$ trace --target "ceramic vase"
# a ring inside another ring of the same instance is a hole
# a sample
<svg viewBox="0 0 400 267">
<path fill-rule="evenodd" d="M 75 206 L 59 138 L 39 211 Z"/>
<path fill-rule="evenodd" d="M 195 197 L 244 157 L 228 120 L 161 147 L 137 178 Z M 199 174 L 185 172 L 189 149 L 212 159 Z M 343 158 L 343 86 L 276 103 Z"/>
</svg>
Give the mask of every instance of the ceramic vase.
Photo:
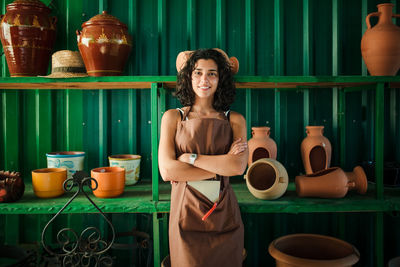
<svg viewBox="0 0 400 267">
<path fill-rule="evenodd" d="M 312 174 L 300 176 L 296 176 L 295 180 L 297 196 L 302 197 L 309 197 L 332 198 L 341 198 L 345 196 L 349 190 L 356 190 L 360 194 L 365 194 L 368 186 L 367 179 L 364 171 L 361 166 L 356 166 L 353 170 L 353 172 L 344 172 L 340 167 L 332 167 Z"/>
<path fill-rule="evenodd" d="M 305 234 L 304 233 L 287 235 L 273 240 L 270 244 L 268 250 L 270 254 L 276 261 L 276 266 L 279 267 L 339 267 L 352 266 L 359 261 L 360 255 L 357 249 L 349 243 L 333 237 L 323 235 L 311 234 Z"/>
<path fill-rule="evenodd" d="M 323 136 L 323 132 L 324 126 L 306 126 L 306 130 L 307 136 L 303 140 L 301 144 L 301 154 L 304 167 L 306 174 L 310 174 L 330 167 L 331 157 L 331 146 L 330 142 L 327 138 Z"/>
<path fill-rule="evenodd" d="M 269 158 L 276 159 L 277 155 L 277 146 L 274 140 L 270 138 L 270 127 L 252 127 L 252 138 L 248 140 L 249 155 L 248 162 L 248 166 L 259 159 L 264 158 Z"/>
<path fill-rule="evenodd" d="M 120 167 L 125 169 L 125 185 L 133 185 L 137 183 L 139 181 L 140 167 L 141 156 L 139 155 L 122 154 L 120 155 L 115 155 L 109 156 L 109 163 L 111 167 L 116 166 L 116 167 Z"/>
<path fill-rule="evenodd" d="M 122 194 L 124 190 L 125 186 L 125 169 L 118 167 L 100 167 L 91 170 L 91 176 L 96 182 L 92 181 L 91 185 L 93 189 L 93 193 L 96 197 L 103 198 L 113 198 L 118 196 Z M 95 185 L 97 181 L 97 186 Z"/>
<path fill-rule="evenodd" d="M 84 166 L 84 164 L 85 152 L 69 151 L 63 151 L 61 152 L 54 152 L 46 153 L 47 159 L 47 167 L 50 168 L 63 168 L 67 169 L 67 179 L 72 178 L 73 174 L 74 174 L 78 171 L 79 171 L 83 170 Z"/>
<path fill-rule="evenodd" d="M 262 158 L 252 163 L 249 167 L 244 177 L 246 180 L 246 184 L 249 190 L 256 198 L 263 199 L 270 199 L 268 200 L 276 199 L 282 196 L 286 191 L 288 184 L 288 175 L 286 170 L 282 164 L 275 159 L 267 158 Z"/>
<path fill-rule="evenodd" d="M 77 37 L 78 47 L 83 59 L 88 75 L 93 76 L 110 76 L 121 75 L 130 53 L 132 45 L 132 41 L 126 25 L 121 22 L 115 17 L 110 15 L 104 10 L 103 13 L 95 16 L 82 24 L 82 31 L 76 31 Z"/>
<path fill-rule="evenodd" d="M 51 10 L 38 0 L 17 0 L 7 5 L 6 9 L 7 11 L 5 15 L 1 15 L 0 30 L 0 37 L 3 47 L 11 77 L 29 76 L 46 75 L 51 54 L 55 42 L 56 32 L 56 17 L 50 17 Z"/>
<path fill-rule="evenodd" d="M 178 72 L 184 67 L 187 61 L 190 58 L 191 54 L 195 51 L 183 51 L 179 53 L 176 60 L 176 67 Z M 222 54 L 227 60 L 230 64 L 232 73 L 235 74 L 238 72 L 239 68 L 239 62 L 237 58 L 235 57 L 229 57 L 226 53 L 226 52 L 218 48 L 213 48 Z"/>
<path fill-rule="evenodd" d="M 392 18 L 396 17 L 400 17 L 400 15 L 391 13 L 394 6 L 392 3 L 377 4 L 378 12 L 369 13 L 366 19 L 367 29 L 362 38 L 361 43 L 361 50 L 364 61 L 371 75 L 376 76 L 395 76 L 400 67 L 400 27 L 396 26 L 392 21 Z M 373 16 L 378 17 L 378 23 L 373 27 L 371 27 L 370 20 Z"/>
</svg>

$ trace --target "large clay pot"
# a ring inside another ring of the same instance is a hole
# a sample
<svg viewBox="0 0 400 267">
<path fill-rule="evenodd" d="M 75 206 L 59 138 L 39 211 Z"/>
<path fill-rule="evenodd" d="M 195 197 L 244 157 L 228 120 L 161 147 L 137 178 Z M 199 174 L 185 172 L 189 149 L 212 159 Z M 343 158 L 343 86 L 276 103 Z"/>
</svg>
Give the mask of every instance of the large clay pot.
<svg viewBox="0 0 400 267">
<path fill-rule="evenodd" d="M 357 249 L 347 242 L 333 237 L 314 234 L 291 234 L 276 239 L 271 242 L 268 249 L 270 254 L 276 261 L 276 267 L 340 267 L 351 266 L 358 262 L 360 255 Z"/>
<path fill-rule="evenodd" d="M 300 176 L 296 176 L 295 181 L 297 194 L 301 197 L 309 197 L 332 198 L 341 198 L 345 196 L 349 190 L 356 190 L 360 194 L 365 194 L 368 186 L 367 179 L 364 171 L 361 166 L 356 166 L 353 170 L 353 172 L 344 172 L 340 167 L 334 167 L 311 174 Z"/>
<path fill-rule="evenodd" d="M 179 53 L 176 60 L 176 67 L 178 72 L 184 67 L 187 61 L 190 58 L 191 54 L 195 51 L 183 51 Z M 239 68 L 239 62 L 237 58 L 235 57 L 231 57 L 229 58 L 227 54 L 222 50 L 218 48 L 214 48 L 214 50 L 216 50 L 222 54 L 230 64 L 232 73 L 235 74 L 238 72 Z"/>
<path fill-rule="evenodd" d="M 259 159 L 264 158 L 269 158 L 276 159 L 277 155 L 277 146 L 274 140 L 270 138 L 270 127 L 252 127 L 252 138 L 248 142 L 249 151 L 248 166 Z"/>
<path fill-rule="evenodd" d="M 263 199 L 270 199 L 268 200 L 276 199 L 282 196 L 286 191 L 288 184 L 288 175 L 286 170 L 282 164 L 276 160 L 269 158 L 262 158 L 252 163 L 249 167 L 244 178 L 246 179 L 246 183 L 249 190 L 256 198 Z"/>
<path fill-rule="evenodd" d="M 110 76 L 121 75 L 131 50 L 132 45 L 132 41 L 126 25 L 121 22 L 115 17 L 110 15 L 104 10 L 103 13 L 95 16 L 86 22 L 82 24 L 82 32 L 76 31 L 77 35 L 78 47 L 82 56 L 88 75 L 93 76 Z"/>
<path fill-rule="evenodd" d="M 50 17 L 51 10 L 38 0 L 17 0 L 12 3 L 7 5 L 7 14 L 1 15 L 0 32 L 0 37 L 3 47 L 11 77 L 28 76 L 46 75 L 51 54 L 52 49 L 55 41 L 56 31 L 56 17 Z"/>
<path fill-rule="evenodd" d="M 364 61 L 371 75 L 376 76 L 395 76 L 400 67 L 400 27 L 399 27 L 392 23 L 392 17 L 400 17 L 398 14 L 392 14 L 393 4 L 389 3 L 377 4 L 378 12 L 370 13 L 366 18 L 367 29 L 362 38 L 361 43 L 361 50 Z M 379 17 L 378 24 L 371 28 L 370 19 L 373 16 Z"/>
<path fill-rule="evenodd" d="M 303 140 L 301 144 L 301 153 L 302 159 L 306 174 L 310 174 L 321 170 L 329 168 L 331 159 L 331 146 L 330 142 L 327 138 L 323 136 L 323 132 L 324 126 L 306 126 L 306 130 L 307 136 Z"/>
</svg>

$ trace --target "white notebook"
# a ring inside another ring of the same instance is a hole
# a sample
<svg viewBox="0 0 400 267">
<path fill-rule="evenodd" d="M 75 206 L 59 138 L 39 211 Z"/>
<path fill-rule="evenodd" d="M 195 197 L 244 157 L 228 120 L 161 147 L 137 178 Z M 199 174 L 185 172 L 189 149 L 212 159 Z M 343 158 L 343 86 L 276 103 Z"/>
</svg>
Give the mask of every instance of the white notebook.
<svg viewBox="0 0 400 267">
<path fill-rule="evenodd" d="M 220 190 L 220 185 L 221 181 L 209 180 L 203 180 L 201 181 L 188 181 L 187 184 L 191 186 L 197 190 L 205 196 L 212 202 L 216 202 L 219 198 Z"/>
</svg>

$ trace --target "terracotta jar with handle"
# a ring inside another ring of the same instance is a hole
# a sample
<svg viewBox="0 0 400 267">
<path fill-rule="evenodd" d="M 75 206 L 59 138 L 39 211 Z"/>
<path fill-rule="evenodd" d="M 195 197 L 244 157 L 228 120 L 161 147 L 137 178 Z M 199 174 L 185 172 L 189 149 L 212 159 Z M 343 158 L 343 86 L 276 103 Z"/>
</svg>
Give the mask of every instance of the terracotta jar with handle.
<svg viewBox="0 0 400 267">
<path fill-rule="evenodd" d="M 361 43 L 361 50 L 364 61 L 371 75 L 376 76 L 395 76 L 400 67 L 400 27 L 396 26 L 392 21 L 392 18 L 396 18 L 400 17 L 400 14 L 393 14 L 392 11 L 394 4 L 388 3 L 377 4 L 378 12 L 369 13 L 366 19 L 367 29 L 362 38 Z M 371 27 L 370 18 L 375 16 L 379 18 L 378 23 L 373 27 Z"/>
<path fill-rule="evenodd" d="M 51 9 L 38 0 L 16 0 L 6 6 L 7 11 L 5 15 L 1 15 L 0 30 L 0 37 L 3 47 L 11 77 L 30 76 L 45 75 L 47 74 L 51 53 L 55 42 L 56 34 L 56 17 L 50 17 Z"/>
<path fill-rule="evenodd" d="M 277 155 L 277 146 L 274 140 L 270 138 L 270 127 L 252 127 L 252 138 L 248 142 L 249 151 L 248 166 L 259 159 L 264 158 L 269 158 L 276 159 Z"/>
<path fill-rule="evenodd" d="M 115 17 L 103 10 L 102 14 L 97 15 L 82 24 L 82 31 L 76 31 L 77 35 L 78 47 L 83 59 L 88 75 L 93 76 L 110 76 L 121 75 L 130 53 L 132 45 L 132 41 L 126 25 L 121 22 Z"/>
<path fill-rule="evenodd" d="M 307 136 L 303 140 L 301 144 L 301 153 L 302 159 L 306 174 L 310 174 L 321 170 L 329 168 L 331 160 L 331 146 L 330 142 L 323 134 L 324 126 L 306 126 L 306 130 Z"/>
<path fill-rule="evenodd" d="M 366 175 L 362 167 L 356 166 L 353 170 L 353 172 L 344 172 L 340 167 L 334 167 L 319 171 L 312 174 L 300 176 L 296 176 L 295 181 L 297 195 L 301 197 L 309 197 L 332 198 L 341 198 L 345 196 L 349 190 L 356 190 L 360 194 L 365 194 L 368 186 Z"/>
</svg>

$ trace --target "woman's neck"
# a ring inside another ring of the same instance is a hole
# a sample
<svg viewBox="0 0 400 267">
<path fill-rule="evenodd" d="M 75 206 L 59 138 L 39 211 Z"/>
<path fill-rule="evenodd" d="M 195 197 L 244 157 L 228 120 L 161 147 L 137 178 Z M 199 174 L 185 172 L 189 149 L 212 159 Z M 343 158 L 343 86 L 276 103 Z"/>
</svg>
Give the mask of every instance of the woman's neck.
<svg viewBox="0 0 400 267">
<path fill-rule="evenodd" d="M 212 105 L 212 101 L 211 101 L 208 99 L 196 99 L 194 104 L 192 106 L 191 110 L 194 112 L 205 114 L 214 112 L 216 111 Z"/>
</svg>

